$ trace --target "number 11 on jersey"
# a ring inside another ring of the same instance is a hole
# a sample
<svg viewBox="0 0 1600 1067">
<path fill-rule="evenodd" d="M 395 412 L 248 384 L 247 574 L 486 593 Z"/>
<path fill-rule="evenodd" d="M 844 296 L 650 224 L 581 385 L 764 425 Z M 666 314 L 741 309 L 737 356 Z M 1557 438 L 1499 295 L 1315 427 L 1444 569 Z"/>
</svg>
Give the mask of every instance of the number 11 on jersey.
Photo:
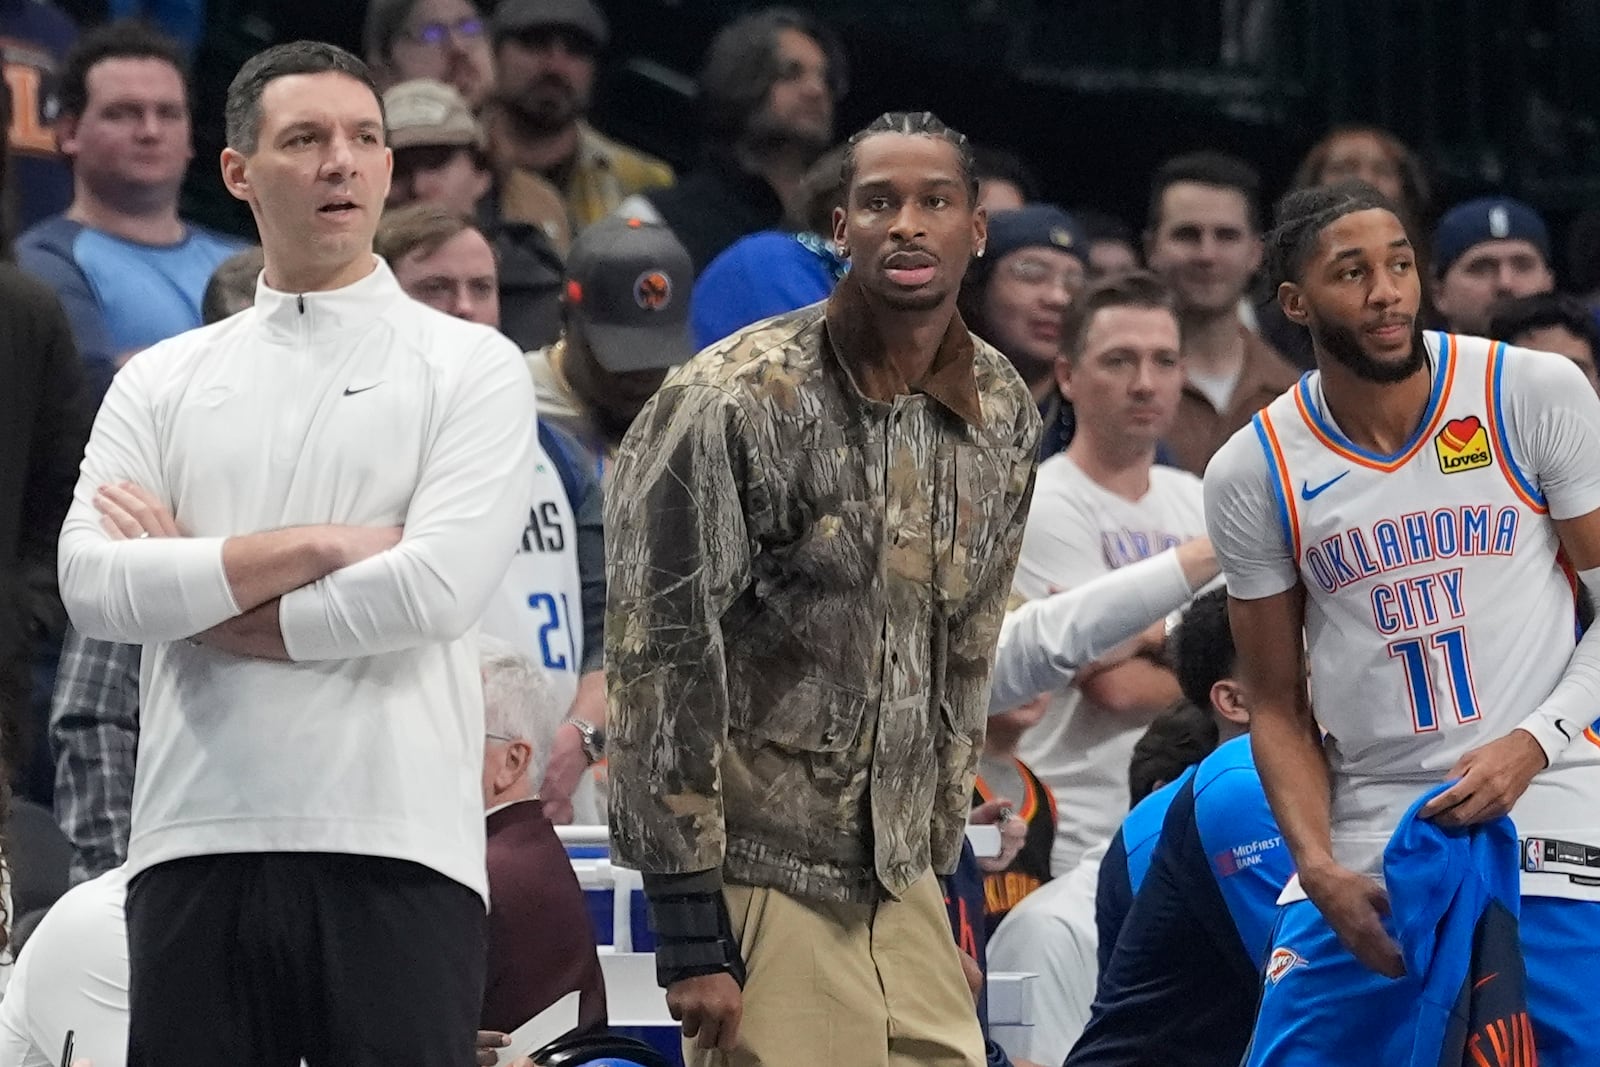
<svg viewBox="0 0 1600 1067">
<path fill-rule="evenodd" d="M 1473 683 L 1464 627 L 1457 627 L 1430 635 L 1392 642 L 1388 646 L 1389 657 L 1401 660 L 1405 672 L 1412 710 L 1414 731 L 1419 733 L 1435 731 L 1438 727 L 1438 715 L 1434 698 L 1433 672 L 1435 659 L 1430 650 L 1441 652 L 1457 721 L 1466 725 L 1481 718 Z"/>
</svg>

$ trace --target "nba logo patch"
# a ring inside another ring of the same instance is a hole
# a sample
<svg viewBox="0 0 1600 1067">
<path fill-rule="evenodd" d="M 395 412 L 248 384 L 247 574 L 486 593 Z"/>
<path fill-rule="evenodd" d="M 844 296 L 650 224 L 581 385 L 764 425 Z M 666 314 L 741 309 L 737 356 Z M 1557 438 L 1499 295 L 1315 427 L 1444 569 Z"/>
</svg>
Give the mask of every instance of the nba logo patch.
<svg viewBox="0 0 1600 1067">
<path fill-rule="evenodd" d="M 1435 447 L 1441 472 L 1447 474 L 1477 469 L 1491 465 L 1493 461 L 1489 446 L 1487 431 L 1476 415 L 1449 421 L 1435 437 Z"/>
<path fill-rule="evenodd" d="M 1279 947 L 1273 950 L 1265 969 L 1265 978 L 1269 984 L 1276 984 L 1295 968 L 1305 966 L 1307 961 L 1291 948 Z"/>
<path fill-rule="evenodd" d="M 1541 872 L 1544 868 L 1544 843 L 1542 839 L 1526 839 L 1523 844 L 1524 861 L 1523 869 L 1528 872 Z"/>
</svg>

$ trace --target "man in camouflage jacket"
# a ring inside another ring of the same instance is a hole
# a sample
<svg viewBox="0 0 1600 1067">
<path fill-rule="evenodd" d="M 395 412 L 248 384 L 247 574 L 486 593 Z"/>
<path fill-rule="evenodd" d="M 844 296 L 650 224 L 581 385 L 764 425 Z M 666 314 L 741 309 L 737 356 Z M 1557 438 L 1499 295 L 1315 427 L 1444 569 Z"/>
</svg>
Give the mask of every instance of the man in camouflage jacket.
<svg viewBox="0 0 1600 1067">
<path fill-rule="evenodd" d="M 607 659 L 613 852 L 619 862 L 643 871 L 660 939 L 658 974 L 684 1027 L 688 1062 L 707 1062 L 717 1046 L 733 1055 L 720 1063 L 982 1064 L 984 1054 L 935 880 L 957 864 L 986 715 L 990 666 L 1030 499 L 1039 419 L 1024 384 L 997 350 L 968 333 L 953 305 L 962 272 L 986 236 L 964 140 L 929 115 L 887 115 L 854 139 L 845 174 L 853 188 L 835 229 L 855 264 L 829 301 L 757 325 L 702 353 L 669 379 L 624 440 L 608 496 Z"/>
</svg>

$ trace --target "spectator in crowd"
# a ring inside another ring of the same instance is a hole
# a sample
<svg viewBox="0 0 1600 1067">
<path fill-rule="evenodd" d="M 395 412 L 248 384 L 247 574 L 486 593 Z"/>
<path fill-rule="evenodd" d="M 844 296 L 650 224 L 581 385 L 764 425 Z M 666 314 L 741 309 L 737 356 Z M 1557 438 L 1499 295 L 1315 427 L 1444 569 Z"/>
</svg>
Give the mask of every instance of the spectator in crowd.
<svg viewBox="0 0 1600 1067">
<path fill-rule="evenodd" d="M 1087 269 L 1088 240 L 1076 220 L 1051 204 L 1034 204 L 1018 210 L 999 212 L 989 217 L 989 241 L 985 256 L 974 263 L 963 285 L 960 303 L 963 318 L 970 328 L 1004 353 L 1024 380 L 1048 423 L 1058 392 L 1055 385 L 1055 367 L 1061 348 L 1063 314 L 1083 287 Z"/>
<path fill-rule="evenodd" d="M 391 208 L 423 201 L 459 215 L 471 215 L 494 185 L 482 128 L 463 97 L 450 85 L 431 79 L 414 79 L 396 84 L 385 91 L 383 101 L 395 166 L 386 203 Z"/>
<path fill-rule="evenodd" d="M 394 177 L 387 202 L 390 208 L 423 203 L 457 216 L 478 219 L 478 227 L 494 249 L 499 280 L 499 328 L 526 351 L 552 343 L 560 333 L 560 298 L 563 266 L 557 247 L 565 247 L 567 232 L 564 207 L 554 189 L 544 188 L 535 216 L 517 220 L 505 214 L 484 148 L 484 131 L 457 92 L 440 82 L 418 79 L 391 87 L 384 96 L 391 148 L 394 153 Z M 523 186 L 546 185 L 539 178 L 523 175 Z M 526 209 L 536 203 L 525 194 L 520 201 Z"/>
<path fill-rule="evenodd" d="M 1415 224 L 1409 227 L 1413 234 L 1424 232 L 1431 212 L 1430 187 L 1427 174 L 1419 158 L 1396 137 L 1379 127 L 1357 124 L 1337 126 L 1312 147 L 1296 172 L 1291 189 L 1326 186 L 1353 179 L 1366 181 L 1396 205 L 1402 216 Z M 1259 332 L 1282 355 L 1301 371 L 1315 369 L 1310 332 L 1286 318 L 1274 292 L 1255 307 Z M 1424 262 L 1428 259 L 1426 247 L 1418 250 Z"/>
<path fill-rule="evenodd" d="M 493 87 L 495 75 L 487 22 L 480 9 L 470 0 L 368 0 L 362 40 L 366 59 L 377 83 L 385 90 L 398 83 L 425 78 L 451 85 L 475 112 L 483 106 Z"/>
<path fill-rule="evenodd" d="M 202 322 L 208 325 L 220 321 L 253 305 L 258 281 L 264 266 L 264 256 L 259 246 L 251 246 L 237 252 L 218 265 L 206 286 L 202 299 Z"/>
<path fill-rule="evenodd" d="M 606 593 L 604 565 L 603 500 L 594 457 L 567 432 L 540 418 L 533 474 L 534 498 L 515 556 L 481 623 L 482 630 L 511 642 L 558 678 L 559 697 L 570 715 L 545 753 L 550 772 L 539 789 L 547 816 L 559 823 L 578 821 L 601 822 L 585 774 L 603 757 L 605 717 L 602 635 Z M 447 315 L 493 327 L 499 327 L 495 258 L 483 234 L 465 218 L 423 204 L 387 213 L 378 231 L 374 248 L 389 262 L 403 291 Z"/>
<path fill-rule="evenodd" d="M 1017 573 L 1016 592 L 1030 599 L 1077 587 L 1108 572 L 1204 534 L 1200 481 L 1191 474 L 1155 464 L 1156 442 L 1167 432 L 1177 407 L 1183 375 L 1175 297 L 1164 283 L 1145 272 L 1091 282 L 1069 313 L 1058 375 L 1063 392 L 1077 413 L 1077 432 L 1065 452 L 1042 463 Z M 1154 717 L 1182 699 L 1172 670 L 1150 656 L 1137 656 L 1078 677 L 1075 688 L 1056 692 L 1045 720 L 1022 738 L 1021 757 L 1056 794 L 1060 822 L 1050 870 L 1058 876 L 1073 868 L 1086 849 L 1110 837 L 1128 809 L 1127 765 L 1132 748 Z"/>
<path fill-rule="evenodd" d="M 979 180 L 979 202 L 991 216 L 999 212 L 1017 210 L 1040 199 L 1041 188 L 1037 178 L 1019 155 L 1003 149 L 981 145 L 973 147 Z"/>
<path fill-rule="evenodd" d="M 1022 735 L 1041 720 L 1050 703 L 1047 693 L 1016 709 L 989 716 L 974 789 L 974 806 L 1006 798 L 1006 811 L 1013 813 L 1007 822 L 1020 824 L 1025 838 L 1013 860 L 997 869 L 986 867 L 984 893 L 984 922 L 991 937 L 995 928 L 1016 904 L 1050 879 L 1050 857 L 1054 844 L 1057 815 L 1055 798 L 1051 792 L 1016 754 Z M 1020 796 L 1018 803 L 1008 800 Z"/>
<path fill-rule="evenodd" d="M 1088 259 L 1090 276 L 1094 277 L 1131 272 L 1141 267 L 1137 242 L 1133 228 L 1121 219 L 1102 211 L 1078 208 L 1071 213 L 1079 222 L 1087 236 L 1089 250 Z"/>
<path fill-rule="evenodd" d="M 5 753 L 5 779 L 0 782 L 49 804 L 49 760 L 44 727 L 65 617 L 57 591 L 55 557 L 56 535 L 72 490 L 65 485 L 81 455 L 91 413 L 80 363 L 59 303 L 49 292 L 7 262 L 9 245 L 0 219 L 0 379 L 8 384 L 0 403 L 5 460 L 0 463 L 0 752 Z M 12 95 L 4 82 L 0 82 L 0 207 L 6 202 L 9 157 L 5 151 Z"/>
<path fill-rule="evenodd" d="M 1026 1048 L 1007 1047 L 1014 1060 L 1053 1065 L 1065 1059 L 1090 1017 L 1099 972 L 1096 900 L 1104 864 L 1114 843 L 1103 839 L 1088 849 L 1073 868 L 1024 898 L 1001 923 L 988 943 L 988 962 L 991 970 L 1037 974 L 1036 1004 L 1049 1005 L 1047 1010 L 1037 1012 Z M 1154 790 L 1178 778 L 1216 746 L 1207 716 L 1185 703 L 1156 718 L 1136 744 L 1123 776 L 1148 792 L 1135 798 L 1141 802 Z"/>
<path fill-rule="evenodd" d="M 374 251 L 388 263 L 402 289 L 413 298 L 451 316 L 498 328 L 501 314 L 496 258 L 487 238 L 470 222 L 470 216 L 426 203 L 386 211 L 374 241 Z"/>
<path fill-rule="evenodd" d="M 536 387 L 542 423 L 547 420 L 569 431 L 600 459 L 602 471 L 608 469 L 627 430 L 661 384 L 669 368 L 687 361 L 694 351 L 689 328 L 689 300 L 692 272 L 687 253 L 665 226 L 615 216 L 595 224 L 581 234 L 570 255 L 564 296 L 562 337 L 550 347 L 528 353 L 527 364 Z"/>
<path fill-rule="evenodd" d="M 1038 403 L 1044 429 L 1040 452 L 1042 459 L 1064 449 L 1073 432 L 1073 412 L 1055 385 L 1055 365 L 1060 353 L 1064 313 L 1083 286 L 1087 267 L 1087 238 L 1074 219 L 1053 205 L 1035 204 L 1016 211 L 1000 212 L 991 217 L 988 254 L 973 264 L 964 283 L 959 308 L 968 327 L 1001 350 L 1014 365 Z"/>
<path fill-rule="evenodd" d="M 550 749 L 565 720 L 565 706 L 547 680 L 544 671 L 514 646 L 487 636 L 480 638 L 485 714 L 485 739 L 482 790 L 487 817 L 487 867 L 491 902 L 487 935 L 488 960 L 481 1028 L 509 1033 L 570 992 L 581 991 L 579 1028 L 603 1026 L 607 1020 L 605 987 L 583 893 L 562 844 L 544 811 L 535 785 L 543 780 Z"/>
<path fill-rule="evenodd" d="M 1350 179 L 1365 181 L 1402 210 L 1404 217 L 1418 223 L 1426 223 L 1430 204 L 1430 182 L 1419 158 L 1397 138 L 1380 127 L 1358 124 L 1334 127 L 1309 151 L 1295 173 L 1291 188 L 1300 189 L 1332 185 Z"/>
<path fill-rule="evenodd" d="M 587 122 L 599 56 L 610 39 L 609 23 L 594 0 L 501 0 L 493 21 L 498 80 L 488 118 L 492 151 L 502 172 L 519 171 L 542 177 L 563 196 L 573 233 L 615 211 L 631 195 L 672 184 L 674 176 L 667 164 L 600 134 Z"/>
<path fill-rule="evenodd" d="M 1506 197 L 1488 197 L 1465 202 L 1450 209 L 1440 221 L 1433 236 L 1434 305 L 1447 331 L 1482 336 L 1489 332 L 1491 309 L 1500 301 L 1554 290 L 1555 280 L 1550 265 L 1550 241 L 1545 221 L 1528 204 Z"/>
<path fill-rule="evenodd" d="M 0 745 L 7 772 L 19 775 L 19 787 L 48 801 L 48 772 L 41 789 L 29 786 L 36 751 L 41 768 L 48 768 L 43 706 L 35 703 L 33 663 L 37 649 L 55 648 L 66 621 L 57 587 L 57 538 L 71 497 L 93 410 L 62 306 L 48 289 L 9 263 L 0 263 L 0 398 Z"/>
<path fill-rule="evenodd" d="M 1559 354 L 1575 363 L 1599 393 L 1600 380 L 1597 376 L 1597 359 L 1600 355 L 1600 326 L 1590 309 L 1575 297 L 1553 292 L 1546 292 L 1512 299 L 1496 305 L 1492 312 L 1488 336 L 1516 346 Z"/>
<path fill-rule="evenodd" d="M 50 732 L 55 759 L 54 807 L 57 820 L 73 849 L 68 876 L 73 884 L 96 877 L 122 864 L 127 858 L 139 724 L 139 684 L 142 650 L 139 644 L 92 639 L 69 624 L 64 637 L 51 707 Z"/>
<path fill-rule="evenodd" d="M 619 861 L 641 869 L 658 928 L 657 969 L 692 1063 L 745 1062 L 983 1064 L 983 1040 L 936 881 L 958 863 L 988 694 L 988 673 L 1031 486 L 1039 419 L 1022 382 L 997 351 L 968 334 L 954 308 L 963 272 L 987 238 L 967 141 L 929 114 L 885 114 L 853 138 L 846 165 L 847 207 L 836 217 L 835 238 L 848 248 L 853 266 L 827 303 L 708 350 L 674 376 L 640 416 L 618 461 L 609 507 L 607 668 L 615 742 L 611 758 L 613 848 Z M 953 470 L 958 493 L 936 491 L 933 472 Z M 832 947 L 824 976 L 810 962 L 817 943 Z"/>
<path fill-rule="evenodd" d="M 333 46 L 304 42 L 267 49 L 241 67 L 230 93 L 224 183 L 256 216 L 267 266 L 253 310 L 163 344 L 119 377 L 92 435 L 60 545 L 62 598 L 86 635 L 148 645 L 155 661 L 143 664 L 140 757 L 129 857 L 130 1064 L 213 1063 L 218 1048 L 243 1048 L 284 1063 L 301 1056 L 421 1064 L 467 1063 L 481 1003 L 485 882 L 482 810 L 470 796 L 481 755 L 482 693 L 468 636 L 502 575 L 528 508 L 534 401 L 514 346 L 493 332 L 409 302 L 370 247 L 390 170 L 379 97 L 362 63 Z M 311 419 L 313 407 L 339 404 L 340 419 Z M 327 1006 L 309 1018 L 291 1007 L 307 1001 Z M 354 987 L 331 975 L 361 973 Z"/>
<path fill-rule="evenodd" d="M 742 238 L 716 257 L 694 283 L 691 317 L 695 348 L 701 349 L 763 319 L 825 300 L 849 266 L 832 241 L 833 212 L 843 206 L 842 147 L 827 152 L 807 171 L 803 214 L 794 220 L 794 230 L 768 230 Z"/>
<path fill-rule="evenodd" d="M 183 220 L 178 213 L 178 190 L 192 153 L 184 58 L 176 43 L 137 23 L 124 22 L 93 29 L 81 39 L 67 59 L 59 89 L 60 115 L 56 125 L 62 148 L 73 164 L 74 196 L 68 212 L 37 224 L 18 239 L 17 262 L 52 288 L 64 306 L 89 377 L 93 399 L 98 403 L 118 366 L 144 347 L 200 325 L 200 298 L 215 266 L 239 248 L 239 243 Z"/>
<path fill-rule="evenodd" d="M 1212 454 L 1260 409 L 1297 381 L 1297 370 L 1240 321 L 1238 308 L 1262 262 L 1258 198 L 1260 181 L 1254 170 L 1238 159 L 1216 153 L 1199 153 L 1172 158 L 1158 169 L 1152 183 L 1146 251 L 1151 268 L 1168 283 L 1175 295 L 1181 327 L 1184 383 L 1177 413 L 1166 440 L 1179 467 L 1201 475 Z"/>
<path fill-rule="evenodd" d="M 9 238 L 48 217 L 64 212 L 73 198 L 73 176 L 53 129 L 57 111 L 56 82 L 67 54 L 79 35 L 73 21 L 54 5 L 30 0 L 0 0 L 0 71 L 12 99 L 6 122 L 10 202 L 15 217 L 7 217 L 6 204 L 0 200 L 0 230 L 9 248 Z"/>
<path fill-rule="evenodd" d="M 1228 622 L 1226 590 L 1217 588 L 1195 599 L 1174 636 L 1177 671 L 1191 707 L 1208 709 L 1221 745 L 1198 764 L 1193 776 L 1178 787 L 1157 821 L 1158 829 L 1128 909 L 1110 926 L 1101 918 L 1100 977 L 1090 1022 L 1066 1063 L 1071 1067 L 1159 1058 L 1170 1049 L 1184 1048 L 1186 1063 L 1235 1067 L 1244 1057 L 1278 898 L 1293 871 L 1289 854 L 1269 808 L 1250 751 L 1248 693 L 1235 674 L 1236 656 Z"/>
<path fill-rule="evenodd" d="M 740 16 L 721 30 L 713 40 L 700 79 L 700 103 L 706 139 L 704 163 L 675 186 L 644 193 L 645 206 L 632 199 L 622 209 L 664 222 L 686 247 L 697 275 L 739 237 L 780 226 L 785 218 L 800 213 L 807 170 L 833 141 L 834 110 L 846 87 L 845 59 L 835 37 L 810 15 L 791 8 L 771 8 Z"/>
</svg>

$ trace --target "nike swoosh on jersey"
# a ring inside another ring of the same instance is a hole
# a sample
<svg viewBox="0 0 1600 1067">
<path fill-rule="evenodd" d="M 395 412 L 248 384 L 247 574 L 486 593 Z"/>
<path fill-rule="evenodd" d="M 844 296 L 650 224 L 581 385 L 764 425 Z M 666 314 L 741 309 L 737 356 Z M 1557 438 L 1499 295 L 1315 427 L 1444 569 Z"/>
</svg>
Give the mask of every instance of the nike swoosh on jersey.
<svg viewBox="0 0 1600 1067">
<path fill-rule="evenodd" d="M 1301 498 L 1306 501 L 1311 501 L 1351 472 L 1347 470 L 1314 488 L 1310 487 L 1308 482 L 1302 481 Z"/>
<path fill-rule="evenodd" d="M 347 387 L 344 391 L 344 396 L 350 396 L 365 392 L 377 387 L 384 383 L 378 382 L 358 388 L 351 388 Z"/>
</svg>

